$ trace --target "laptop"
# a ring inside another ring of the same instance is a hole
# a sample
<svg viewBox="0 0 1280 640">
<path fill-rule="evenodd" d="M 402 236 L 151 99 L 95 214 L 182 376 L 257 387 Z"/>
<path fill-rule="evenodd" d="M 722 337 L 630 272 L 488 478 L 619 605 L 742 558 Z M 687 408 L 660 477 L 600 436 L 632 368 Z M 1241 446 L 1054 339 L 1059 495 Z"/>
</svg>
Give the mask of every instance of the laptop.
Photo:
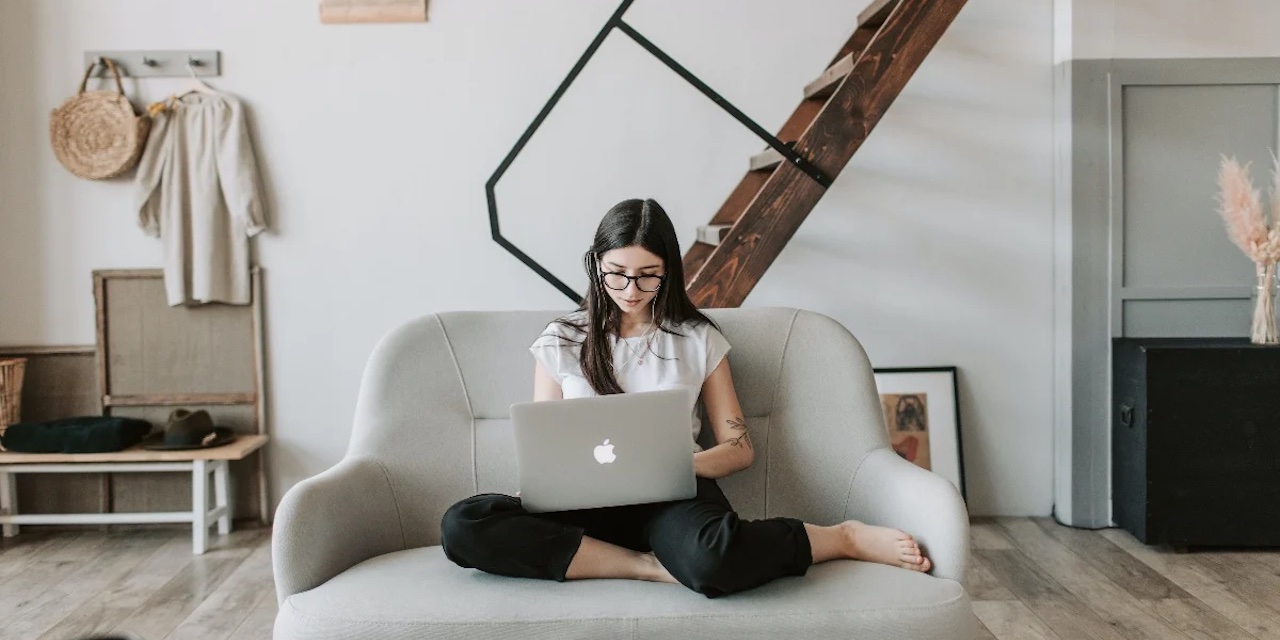
<svg viewBox="0 0 1280 640">
<path fill-rule="evenodd" d="M 607 507 L 688 499 L 696 496 L 688 389 L 679 389 L 617 394 L 594 397 L 512 404 L 510 410 L 514 430 L 520 492 L 524 509 L 534 513 Z"/>
</svg>

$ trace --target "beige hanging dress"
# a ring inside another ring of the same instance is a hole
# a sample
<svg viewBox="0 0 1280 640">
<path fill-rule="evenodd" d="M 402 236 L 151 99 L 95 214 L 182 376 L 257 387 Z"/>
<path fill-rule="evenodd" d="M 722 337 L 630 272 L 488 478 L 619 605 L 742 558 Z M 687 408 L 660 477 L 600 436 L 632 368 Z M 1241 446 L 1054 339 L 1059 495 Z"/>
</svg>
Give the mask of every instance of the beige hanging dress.
<svg viewBox="0 0 1280 640">
<path fill-rule="evenodd" d="M 153 126 L 136 177 L 139 224 L 147 234 L 162 239 L 164 280 L 170 306 L 210 303 L 243 304 L 251 303 L 249 238 L 267 228 L 258 169 L 242 105 L 235 97 L 225 94 L 192 93 L 153 107 Z"/>
</svg>

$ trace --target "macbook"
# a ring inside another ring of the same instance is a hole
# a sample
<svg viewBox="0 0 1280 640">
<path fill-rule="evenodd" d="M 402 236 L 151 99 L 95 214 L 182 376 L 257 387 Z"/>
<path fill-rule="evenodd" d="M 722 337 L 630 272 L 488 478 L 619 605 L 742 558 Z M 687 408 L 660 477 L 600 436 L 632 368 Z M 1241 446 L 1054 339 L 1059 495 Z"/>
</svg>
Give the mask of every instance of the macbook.
<svg viewBox="0 0 1280 640">
<path fill-rule="evenodd" d="M 561 511 L 689 499 L 696 495 L 688 388 L 512 404 L 511 411 L 517 456 L 519 484 L 524 508 L 531 512 Z"/>
</svg>

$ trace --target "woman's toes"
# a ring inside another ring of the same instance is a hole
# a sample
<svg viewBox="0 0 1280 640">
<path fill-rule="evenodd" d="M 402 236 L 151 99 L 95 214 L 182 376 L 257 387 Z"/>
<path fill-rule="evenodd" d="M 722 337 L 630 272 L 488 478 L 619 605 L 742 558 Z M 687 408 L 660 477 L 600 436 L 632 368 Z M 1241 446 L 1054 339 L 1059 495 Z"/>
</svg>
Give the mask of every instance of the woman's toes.
<svg viewBox="0 0 1280 640">
<path fill-rule="evenodd" d="M 931 561 L 927 558 L 923 558 L 922 563 L 918 566 L 920 566 L 920 571 L 924 572 L 928 572 L 932 569 L 932 565 Z"/>
<path fill-rule="evenodd" d="M 925 572 L 927 571 L 929 566 L 927 563 L 927 559 L 923 559 L 917 560 L 913 559 L 902 563 L 902 568 L 916 571 Z"/>
</svg>

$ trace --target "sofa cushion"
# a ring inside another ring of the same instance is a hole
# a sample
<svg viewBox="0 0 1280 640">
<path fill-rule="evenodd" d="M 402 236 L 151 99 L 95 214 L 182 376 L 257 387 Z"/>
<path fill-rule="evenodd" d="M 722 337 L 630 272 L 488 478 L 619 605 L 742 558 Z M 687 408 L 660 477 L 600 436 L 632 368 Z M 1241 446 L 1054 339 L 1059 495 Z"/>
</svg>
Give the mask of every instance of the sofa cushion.
<svg viewBox="0 0 1280 640">
<path fill-rule="evenodd" d="M 275 638 L 602 638 L 776 638 L 786 634 L 796 637 L 905 639 L 970 637 L 973 614 L 961 584 L 902 569 L 853 561 L 836 561 L 813 566 L 805 577 L 784 578 L 747 592 L 710 600 L 681 586 L 624 580 L 599 580 L 556 582 L 501 577 L 458 567 L 445 558 L 438 545 L 391 553 L 365 561 L 316 588 L 290 596 L 282 603 Z"/>
</svg>

